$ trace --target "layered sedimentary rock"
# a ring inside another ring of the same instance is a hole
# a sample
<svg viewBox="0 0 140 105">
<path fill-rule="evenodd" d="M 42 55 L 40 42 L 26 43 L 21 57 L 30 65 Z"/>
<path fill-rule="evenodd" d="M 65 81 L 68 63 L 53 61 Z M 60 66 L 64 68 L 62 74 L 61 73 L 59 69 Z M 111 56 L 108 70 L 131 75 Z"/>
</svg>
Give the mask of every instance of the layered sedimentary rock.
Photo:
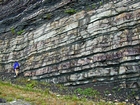
<svg viewBox="0 0 140 105">
<path fill-rule="evenodd" d="M 14 61 L 17 60 L 21 65 L 21 72 L 26 76 L 39 80 L 56 83 L 61 83 L 67 85 L 76 85 L 90 83 L 100 84 L 112 82 L 112 83 L 116 82 L 122 84 L 130 86 L 135 83 L 139 85 L 140 77 L 140 24 L 140 2 L 137 0 L 134 1 L 130 0 L 117 0 L 114 2 L 109 2 L 102 5 L 97 9 L 93 9 L 89 11 L 82 10 L 73 15 L 61 17 L 57 17 L 52 20 L 43 20 L 38 16 L 45 12 L 44 8 L 27 15 L 26 15 L 14 24 L 1 28 L 0 52 L 0 68 L 1 72 L 12 72 L 12 66 Z M 22 25 L 26 26 L 25 31 L 20 35 L 13 35 L 11 31 L 11 27 L 21 27 Z M 61 2 L 51 8 L 51 10 L 59 10 L 60 7 L 66 6 L 69 2 Z M 11 35 L 10 38 L 5 36 Z M 0 24 L 4 24 L 2 20 Z"/>
</svg>

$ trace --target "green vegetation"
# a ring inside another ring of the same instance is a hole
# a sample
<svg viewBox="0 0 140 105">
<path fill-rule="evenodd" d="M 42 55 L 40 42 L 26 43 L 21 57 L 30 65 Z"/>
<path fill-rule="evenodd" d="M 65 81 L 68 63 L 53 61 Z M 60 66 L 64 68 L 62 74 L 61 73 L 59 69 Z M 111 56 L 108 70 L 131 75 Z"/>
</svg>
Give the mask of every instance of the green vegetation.
<svg viewBox="0 0 140 105">
<path fill-rule="evenodd" d="M 45 18 L 49 20 L 51 19 L 53 15 L 51 13 L 47 13 L 49 14 L 46 14 Z"/>
<path fill-rule="evenodd" d="M 101 4 L 99 5 L 103 5 L 103 1 L 98 2 Z"/>
<path fill-rule="evenodd" d="M 12 34 L 15 34 L 16 33 L 14 28 L 13 27 L 10 29 Z"/>
<path fill-rule="evenodd" d="M 76 10 L 72 8 L 68 9 L 67 10 L 66 8 L 65 13 L 67 13 L 71 15 L 77 12 L 76 11 Z"/>
<path fill-rule="evenodd" d="M 25 31 L 23 30 L 21 30 L 16 32 L 15 28 L 11 27 L 13 28 L 10 29 L 12 34 L 15 35 L 15 34 L 20 35 Z"/>
<path fill-rule="evenodd" d="M 21 35 L 24 31 L 25 30 L 21 30 L 17 32 L 17 35 Z"/>
<path fill-rule="evenodd" d="M 64 97 L 67 101 L 68 100 L 76 101 L 81 100 L 75 95 L 68 95 Z"/>
<path fill-rule="evenodd" d="M 79 88 L 75 90 L 74 93 L 79 93 L 77 94 L 88 96 L 92 96 L 96 97 L 99 96 L 100 93 L 98 91 L 91 88 L 89 88 L 83 89 Z"/>
<path fill-rule="evenodd" d="M 78 88 L 73 92 L 76 94 L 66 95 L 59 95 L 61 94 L 51 92 L 49 88 L 46 86 L 52 86 L 48 83 L 45 83 L 40 81 L 40 82 L 33 80 L 32 80 L 25 78 L 19 78 L 14 81 L 14 84 L 12 84 L 9 82 L 4 82 L 0 81 L 0 98 L 3 98 L 7 100 L 8 101 L 12 101 L 16 99 L 19 99 L 27 101 L 33 104 L 34 105 L 116 105 L 116 103 L 111 102 L 107 102 L 101 99 L 96 101 L 96 102 L 88 100 L 87 98 L 83 97 L 77 97 L 76 93 L 77 94 L 79 94 L 87 96 L 92 96 L 92 95 L 96 97 L 100 95 L 98 91 L 91 88 L 81 89 L 82 88 Z M 62 85 L 58 84 L 56 86 L 58 90 L 62 90 L 66 88 Z M 124 103 L 117 103 L 117 105 L 127 105 Z"/>
<path fill-rule="evenodd" d="M 36 87 L 37 85 L 37 81 L 31 81 L 33 82 L 28 82 L 26 85 L 26 86 L 28 89 L 32 89 Z"/>
<path fill-rule="evenodd" d="M 110 94 L 111 93 L 107 90 L 105 90 L 104 93 L 106 95 Z"/>
<path fill-rule="evenodd" d="M 92 8 L 95 9 L 96 8 L 96 4 L 94 4 L 96 3 L 92 4 Z"/>
<path fill-rule="evenodd" d="M 64 91 L 62 90 L 67 90 L 67 88 L 60 84 L 56 84 L 56 87 L 60 89 L 58 90 Z"/>
</svg>

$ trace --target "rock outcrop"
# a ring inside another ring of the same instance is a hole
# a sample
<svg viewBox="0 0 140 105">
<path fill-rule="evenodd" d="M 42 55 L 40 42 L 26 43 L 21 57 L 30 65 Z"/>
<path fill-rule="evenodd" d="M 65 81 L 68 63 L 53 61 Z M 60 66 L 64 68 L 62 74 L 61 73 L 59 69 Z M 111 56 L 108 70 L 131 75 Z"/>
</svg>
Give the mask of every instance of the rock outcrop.
<svg viewBox="0 0 140 105">
<path fill-rule="evenodd" d="M 13 63 L 16 59 L 21 65 L 21 72 L 26 76 L 39 80 L 56 83 L 61 83 L 67 85 L 76 85 L 89 83 L 93 82 L 95 85 L 102 84 L 110 82 L 114 83 L 118 83 L 124 87 L 133 87 L 133 84 L 139 84 L 140 78 L 140 24 L 140 4 L 139 0 L 131 1 L 133 0 L 121 0 L 109 1 L 108 3 L 98 2 L 95 3 L 91 1 L 89 6 L 90 10 L 83 10 L 72 15 L 66 15 L 65 11 L 69 5 L 73 5 L 76 4 L 75 1 L 63 0 L 65 1 L 59 1 L 50 6 L 45 6 L 45 0 L 43 2 L 39 1 L 35 2 L 34 5 L 30 6 L 24 10 L 20 14 L 7 18 L 8 17 L 3 18 L 0 22 L 1 27 L 0 28 L 0 71 L 3 72 L 9 73 L 13 71 L 12 68 Z M 101 6 L 96 7 L 98 3 Z M 42 7 L 40 6 L 42 3 Z"/>
</svg>

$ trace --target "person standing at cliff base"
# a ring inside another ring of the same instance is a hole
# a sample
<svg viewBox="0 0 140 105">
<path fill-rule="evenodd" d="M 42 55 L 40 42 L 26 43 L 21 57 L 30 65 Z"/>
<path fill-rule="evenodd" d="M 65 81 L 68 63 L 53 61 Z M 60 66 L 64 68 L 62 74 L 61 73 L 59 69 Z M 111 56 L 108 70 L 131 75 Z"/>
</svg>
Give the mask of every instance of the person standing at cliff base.
<svg viewBox="0 0 140 105">
<path fill-rule="evenodd" d="M 16 61 L 15 60 L 13 67 L 15 71 L 15 74 L 17 74 L 13 77 L 17 77 L 19 73 L 20 66 L 18 62 Z"/>
</svg>

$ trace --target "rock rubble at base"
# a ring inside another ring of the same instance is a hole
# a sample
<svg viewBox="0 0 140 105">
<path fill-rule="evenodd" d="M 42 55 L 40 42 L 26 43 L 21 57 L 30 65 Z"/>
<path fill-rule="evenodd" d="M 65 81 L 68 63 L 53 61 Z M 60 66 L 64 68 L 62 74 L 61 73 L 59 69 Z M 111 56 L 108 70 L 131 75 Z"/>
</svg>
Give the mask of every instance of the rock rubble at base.
<svg viewBox="0 0 140 105">
<path fill-rule="evenodd" d="M 0 105 L 32 105 L 30 103 L 22 100 L 15 100 L 15 101 L 3 103 L 0 103 Z"/>
</svg>

